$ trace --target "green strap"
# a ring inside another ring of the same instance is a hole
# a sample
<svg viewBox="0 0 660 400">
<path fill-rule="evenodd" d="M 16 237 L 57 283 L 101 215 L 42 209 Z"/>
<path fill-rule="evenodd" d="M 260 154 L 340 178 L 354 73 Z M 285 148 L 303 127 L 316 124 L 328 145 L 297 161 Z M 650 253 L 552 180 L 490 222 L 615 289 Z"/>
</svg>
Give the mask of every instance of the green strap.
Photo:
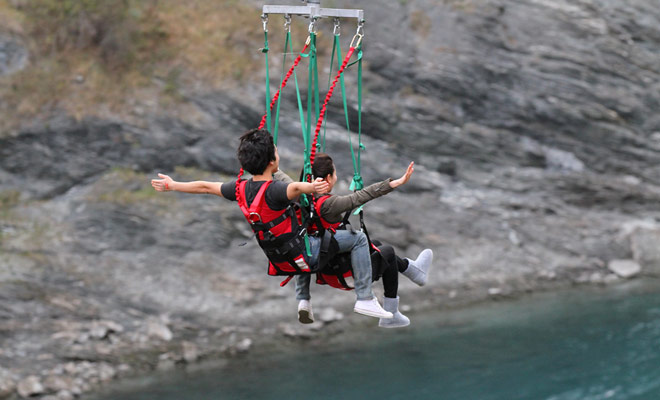
<svg viewBox="0 0 660 400">
<path fill-rule="evenodd" d="M 349 133 L 349 141 L 351 150 L 354 172 L 354 176 L 350 186 L 350 190 L 359 190 L 363 188 L 364 184 L 361 175 L 361 151 L 365 148 L 361 141 L 361 129 L 362 125 L 361 121 L 362 107 L 362 53 L 361 46 L 358 50 L 358 60 L 356 61 L 358 64 L 358 78 L 357 76 L 358 84 L 358 143 L 357 158 L 355 155 L 351 139 Z"/>
<path fill-rule="evenodd" d="M 305 119 L 304 111 L 296 72 L 294 71 L 293 75 L 295 84 L 298 107 L 303 139 L 305 147 L 305 152 L 304 154 L 305 162 L 303 170 L 303 177 L 306 177 L 307 173 L 311 175 L 311 166 L 309 162 L 309 157 L 307 149 L 311 147 L 311 140 Z M 312 254 L 308 235 L 306 234 L 304 238 L 305 242 L 306 252 L 310 258 Z M 303 194 L 300 199 L 301 206 L 309 207 L 311 203 L 309 200 L 307 195 Z M 309 54 L 301 54 L 302 57 L 312 59 L 311 55 L 315 50 L 315 46 L 310 48 Z M 306 221 L 306 216 L 302 215 L 303 225 Z M 311 39 L 310 44 L 311 46 Z"/>
<path fill-rule="evenodd" d="M 303 180 L 305 180 L 312 175 L 312 170 L 310 161 L 312 140 L 311 136 L 313 131 L 312 120 L 316 121 L 319 118 L 314 119 L 311 113 L 314 102 L 318 103 L 318 73 L 316 39 L 316 34 L 312 32 L 310 35 L 310 46 L 308 76 L 308 87 L 307 110 L 307 129 L 304 136 L 305 144 L 303 175 Z M 308 206 L 307 199 L 302 200 L 303 205 Z"/>
<path fill-rule="evenodd" d="M 320 98 L 319 83 L 318 64 L 316 54 L 313 60 L 314 87 L 314 102 L 315 116 L 314 121 L 318 121 L 320 114 Z M 317 151 L 319 146 L 317 142 Z"/>
<path fill-rule="evenodd" d="M 331 85 L 333 73 L 334 65 L 335 54 L 337 51 L 337 59 L 339 59 L 341 55 L 341 51 L 339 45 L 339 41 L 340 35 L 336 34 L 335 33 L 334 38 L 332 52 L 330 59 L 330 70 L 329 74 L 328 79 L 327 91 L 329 91 Z M 325 152 L 326 144 L 326 130 L 327 118 L 325 118 L 323 122 L 323 132 L 321 150 L 323 152 Z M 338 69 L 340 66 L 340 62 L 338 61 Z M 344 90 L 342 90 L 342 94 L 344 97 Z M 343 74 L 342 76 L 342 83 L 343 81 Z"/>
<path fill-rule="evenodd" d="M 300 93 L 300 88 L 297 79 L 297 75 L 294 70 L 294 80 L 296 89 L 297 101 L 302 132 L 303 140 L 305 147 L 305 152 L 310 145 L 308 144 L 309 138 L 307 127 L 307 124 L 305 119 L 304 110 Z M 301 57 L 306 58 L 310 57 L 312 50 L 310 46 L 309 53 L 305 54 L 301 53 Z"/>
<path fill-rule="evenodd" d="M 275 119 L 274 125 L 272 131 L 273 136 L 274 144 L 277 145 L 279 124 L 280 106 L 282 95 L 281 91 L 282 83 L 284 79 L 285 75 L 285 71 L 284 67 L 287 65 L 286 60 L 289 47 L 291 44 L 291 34 L 288 30 L 285 39 L 284 52 L 282 66 L 283 66 L 281 75 L 280 86 L 280 93 L 277 101 Z"/>
<path fill-rule="evenodd" d="M 357 163 L 354 159 L 354 177 L 351 186 L 355 191 L 363 188 L 364 184 L 360 173 L 361 169 L 361 150 L 364 150 L 365 148 L 361 141 L 362 121 L 362 65 L 363 53 L 360 45 L 358 49 L 358 61 L 357 59 L 358 67 L 357 77 L 358 83 L 358 142 Z M 355 210 L 354 215 L 358 215 L 362 210 L 364 206 L 361 206 Z"/>
<path fill-rule="evenodd" d="M 265 54 L 266 74 L 266 105 L 267 125 L 267 129 L 270 129 L 271 125 L 271 115 L 270 104 L 271 100 L 270 93 L 270 85 L 269 70 L 268 53 L 269 49 L 268 40 L 268 32 L 264 30 L 264 47 L 261 51 Z"/>
<path fill-rule="evenodd" d="M 362 77 L 363 65 L 362 61 L 363 59 L 363 55 L 361 45 L 358 49 L 358 70 L 357 74 L 358 84 L 358 152 L 357 173 L 358 177 L 361 170 L 361 150 L 366 149 L 361 141 L 362 121 Z M 360 175 L 360 188 L 363 186 Z"/>
</svg>

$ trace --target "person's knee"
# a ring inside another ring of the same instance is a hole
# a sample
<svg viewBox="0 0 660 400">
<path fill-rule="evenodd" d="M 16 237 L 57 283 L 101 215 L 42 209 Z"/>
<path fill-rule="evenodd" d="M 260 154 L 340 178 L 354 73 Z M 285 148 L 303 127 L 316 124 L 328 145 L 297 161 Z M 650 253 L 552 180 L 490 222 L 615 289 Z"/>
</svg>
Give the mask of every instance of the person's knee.
<svg viewBox="0 0 660 400">
<path fill-rule="evenodd" d="M 366 245 L 368 242 L 367 238 L 365 233 L 361 231 L 357 231 L 355 234 L 357 235 L 356 242 L 357 245 Z"/>
</svg>

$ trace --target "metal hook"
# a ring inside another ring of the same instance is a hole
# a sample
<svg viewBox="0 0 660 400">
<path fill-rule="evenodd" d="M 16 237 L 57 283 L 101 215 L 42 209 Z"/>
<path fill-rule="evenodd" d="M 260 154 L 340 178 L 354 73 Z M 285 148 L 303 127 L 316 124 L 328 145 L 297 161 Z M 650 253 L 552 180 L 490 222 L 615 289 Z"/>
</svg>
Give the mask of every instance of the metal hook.
<svg viewBox="0 0 660 400">
<path fill-rule="evenodd" d="M 267 23 L 268 25 L 268 15 L 266 14 L 262 14 L 261 19 L 262 19 L 263 27 L 264 32 L 268 32 Z"/>
<path fill-rule="evenodd" d="M 288 14 L 284 14 L 285 22 L 284 26 L 286 31 L 289 32 L 291 31 L 291 16 Z"/>
<path fill-rule="evenodd" d="M 310 34 L 312 33 L 316 34 L 317 32 L 316 28 L 316 24 L 317 18 L 312 18 L 309 25 L 309 29 L 308 29 Z"/>
<path fill-rule="evenodd" d="M 358 23 L 356 34 L 357 35 L 364 36 L 364 30 L 363 32 L 364 22 L 366 21 L 362 20 Z"/>
<path fill-rule="evenodd" d="M 337 16 L 333 19 L 334 23 L 333 33 L 335 36 L 339 36 L 340 34 L 340 20 Z"/>
</svg>

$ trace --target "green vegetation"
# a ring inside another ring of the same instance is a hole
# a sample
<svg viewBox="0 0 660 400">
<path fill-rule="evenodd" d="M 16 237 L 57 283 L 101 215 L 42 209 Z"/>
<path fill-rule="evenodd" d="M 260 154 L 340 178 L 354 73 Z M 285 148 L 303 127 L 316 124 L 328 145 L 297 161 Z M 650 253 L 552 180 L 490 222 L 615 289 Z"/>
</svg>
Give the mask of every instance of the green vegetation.
<svg viewBox="0 0 660 400">
<path fill-rule="evenodd" d="M 136 63 L 143 64 L 153 62 L 153 57 L 159 54 L 158 48 L 167 39 L 168 34 L 157 14 L 158 0 L 30 0 L 20 7 L 26 17 L 28 30 L 33 38 L 37 40 L 37 44 L 42 54 L 60 54 L 76 50 L 89 51 L 102 67 L 111 72 L 125 71 L 133 68 Z"/>
<path fill-rule="evenodd" d="M 15 206 L 19 203 L 20 197 L 20 192 L 15 190 L 4 190 L 0 192 L 0 212 L 6 210 Z"/>
<path fill-rule="evenodd" d="M 6 32 L 22 37 L 30 51 L 30 64 L 24 71 L 0 79 L 0 113 L 9 117 L 0 120 L 0 131 L 16 126 L 20 121 L 45 115 L 54 110 L 64 111 L 78 119 L 105 113 L 130 113 L 135 104 L 157 97 L 162 105 L 176 107 L 185 100 L 181 93 L 188 85 L 203 83 L 203 87 L 218 88 L 238 80 L 250 79 L 254 71 L 262 67 L 260 54 L 255 50 L 262 39 L 261 23 L 257 9 L 237 1 L 191 0 L 184 2 L 172 0 L 0 0 L 0 33 Z"/>
</svg>

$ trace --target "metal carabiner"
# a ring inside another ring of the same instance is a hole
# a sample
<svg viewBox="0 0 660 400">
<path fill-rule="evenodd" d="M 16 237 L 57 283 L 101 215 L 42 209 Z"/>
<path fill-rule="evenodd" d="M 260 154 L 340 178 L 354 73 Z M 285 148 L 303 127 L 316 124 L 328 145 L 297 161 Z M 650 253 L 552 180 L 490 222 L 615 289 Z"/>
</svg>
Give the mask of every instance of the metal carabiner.
<svg viewBox="0 0 660 400">
<path fill-rule="evenodd" d="M 335 36 L 339 36 L 341 32 L 340 31 L 340 19 L 337 17 L 335 17 L 333 21 L 334 21 L 334 24 L 333 33 Z"/>
<path fill-rule="evenodd" d="M 316 24 L 317 18 L 312 18 L 310 22 L 308 30 L 310 34 L 312 33 L 316 34 L 317 32 L 316 28 Z"/>
<path fill-rule="evenodd" d="M 287 32 L 291 32 L 291 17 L 289 14 L 285 14 L 284 19 L 285 17 L 285 24 L 284 22 L 285 31 Z"/>
<path fill-rule="evenodd" d="M 268 32 L 268 26 L 267 28 L 268 20 L 268 15 L 266 14 L 262 14 L 261 19 L 262 19 L 263 27 L 264 32 Z"/>
<path fill-rule="evenodd" d="M 358 24 L 356 33 L 351 42 L 350 48 L 351 47 L 359 47 L 361 43 L 364 36 L 363 25 L 364 27 L 364 20 L 361 20 Z"/>
<path fill-rule="evenodd" d="M 356 34 L 358 34 L 364 36 L 364 32 L 363 29 L 365 21 L 363 20 L 361 20 L 358 24 Z"/>
<path fill-rule="evenodd" d="M 349 47 L 351 48 L 355 48 L 359 47 L 362 41 L 363 37 L 363 35 L 361 34 L 356 34 L 353 38 Z"/>
</svg>

